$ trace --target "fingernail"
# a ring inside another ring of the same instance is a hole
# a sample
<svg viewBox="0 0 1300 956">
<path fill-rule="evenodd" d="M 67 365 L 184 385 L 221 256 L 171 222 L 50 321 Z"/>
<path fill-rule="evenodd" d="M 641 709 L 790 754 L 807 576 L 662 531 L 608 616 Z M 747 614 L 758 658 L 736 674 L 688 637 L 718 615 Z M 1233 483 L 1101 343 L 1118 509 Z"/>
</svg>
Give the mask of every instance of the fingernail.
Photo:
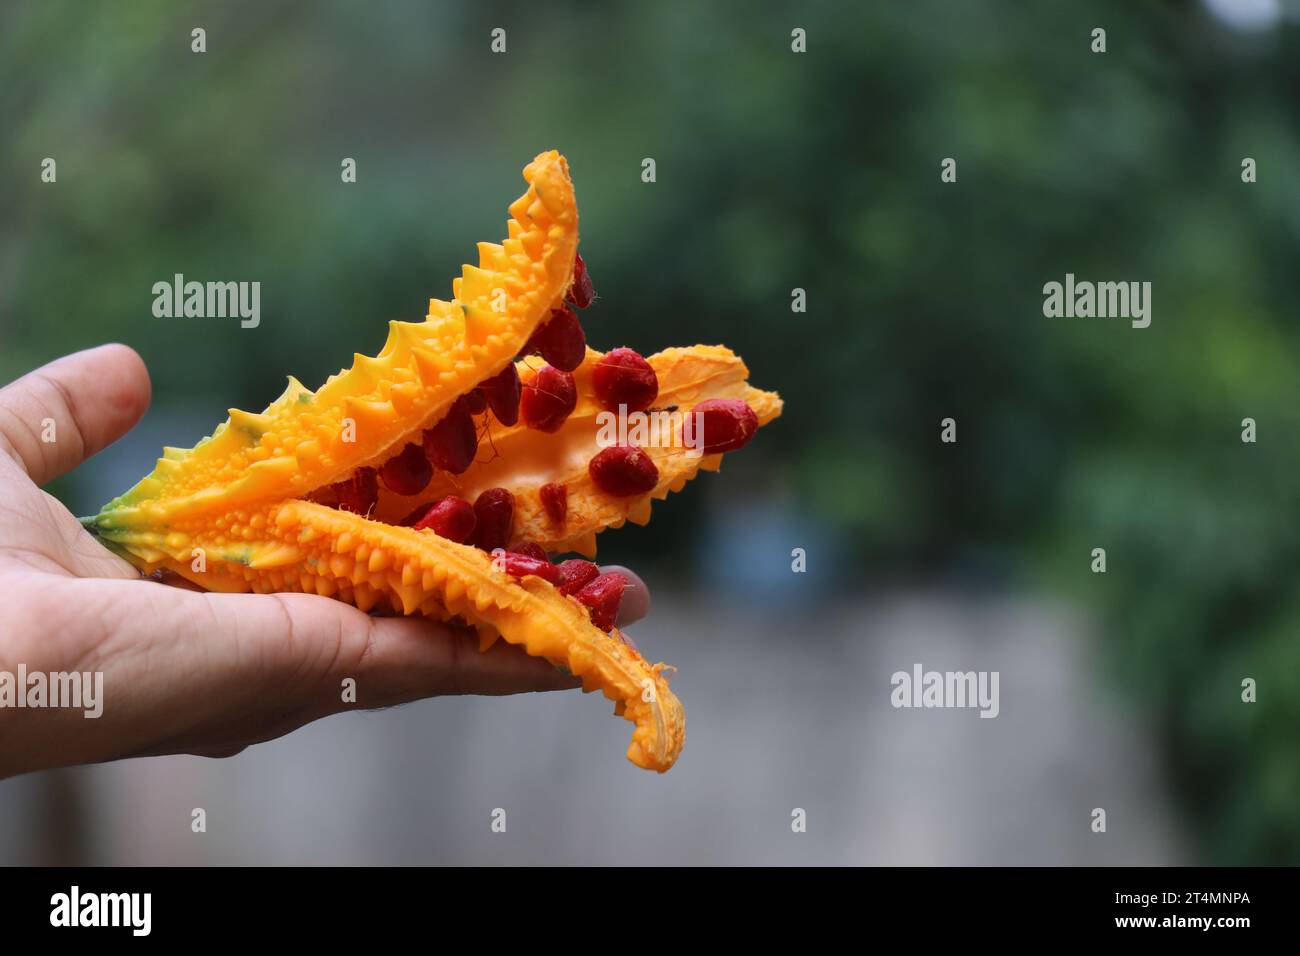
<svg viewBox="0 0 1300 956">
<path fill-rule="evenodd" d="M 627 582 L 616 620 L 616 625 L 621 628 L 645 618 L 650 611 L 651 601 L 649 589 L 643 579 L 633 571 L 621 565 L 600 566 L 602 573 L 616 572 L 623 576 Z"/>
</svg>

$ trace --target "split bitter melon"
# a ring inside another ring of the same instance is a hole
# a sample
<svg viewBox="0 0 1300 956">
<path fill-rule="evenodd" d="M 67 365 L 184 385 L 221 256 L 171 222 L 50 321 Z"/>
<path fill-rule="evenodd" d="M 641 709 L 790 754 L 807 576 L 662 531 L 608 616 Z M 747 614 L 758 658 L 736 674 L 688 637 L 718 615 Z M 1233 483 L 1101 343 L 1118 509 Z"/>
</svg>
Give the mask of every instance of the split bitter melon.
<svg viewBox="0 0 1300 956">
<path fill-rule="evenodd" d="M 782 411 L 779 396 L 750 387 L 742 359 L 721 345 L 669 349 L 646 359 L 657 381 L 657 410 L 724 409 L 703 445 L 665 442 L 628 452 L 643 469 L 632 490 L 603 479 L 592 462 L 606 444 L 598 418 L 610 408 L 597 371 L 614 360 L 580 344 L 572 372 L 549 371 L 573 385 L 560 421 L 529 421 L 529 401 L 554 398 L 542 385 L 543 364 L 529 350 L 538 334 L 571 304 L 590 305 L 590 285 L 578 247 L 578 212 L 566 159 L 553 150 L 539 155 L 524 169 L 527 191 L 509 207 L 508 239 L 478 245 L 479 265 L 466 265 L 449 301 L 431 300 L 425 322 L 390 322 L 387 340 L 376 357 L 355 354 L 353 363 L 313 393 L 296 380 L 260 414 L 230 409 L 229 419 L 191 449 L 166 448 L 153 471 L 85 523 L 107 545 L 148 574 L 163 568 L 216 591 L 302 591 L 346 601 L 365 611 L 423 615 L 475 627 L 483 649 L 501 638 L 580 677 L 585 691 L 602 691 L 635 727 L 627 757 L 638 766 L 663 772 L 673 765 L 684 743 L 684 710 L 668 686 L 668 665 L 650 663 L 594 610 L 600 600 L 567 586 L 552 564 L 503 555 L 576 552 L 593 557 L 599 531 L 649 520 L 652 501 L 679 490 L 701 470 L 717 470 L 721 457 Z M 488 490 L 514 502 L 497 547 L 414 520 L 426 504 L 451 496 L 481 505 Z M 425 447 L 454 416 L 472 417 L 471 457 L 461 464 L 428 469 L 410 446 Z M 373 477 L 405 450 L 426 473 L 412 485 Z M 485 408 L 480 388 L 489 381 L 514 381 L 514 409 Z M 369 483 L 358 507 L 348 490 Z"/>
</svg>

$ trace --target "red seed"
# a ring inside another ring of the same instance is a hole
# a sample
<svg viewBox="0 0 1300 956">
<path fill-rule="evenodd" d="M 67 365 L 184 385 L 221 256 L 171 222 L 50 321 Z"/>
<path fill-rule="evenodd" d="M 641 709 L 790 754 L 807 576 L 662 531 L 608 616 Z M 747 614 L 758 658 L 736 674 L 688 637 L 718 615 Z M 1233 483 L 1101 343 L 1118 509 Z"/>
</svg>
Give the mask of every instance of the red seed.
<svg viewBox="0 0 1300 956">
<path fill-rule="evenodd" d="M 575 257 L 573 281 L 566 298 L 579 308 L 587 308 L 594 299 L 594 290 L 585 263 L 579 253 Z"/>
<path fill-rule="evenodd" d="M 549 483 L 542 486 L 539 491 L 539 496 L 544 509 L 552 521 L 558 525 L 563 525 L 567 516 L 568 504 L 568 492 L 567 485 L 563 483 Z"/>
<path fill-rule="evenodd" d="M 757 415 L 747 403 L 738 399 L 710 399 L 696 404 L 683 423 L 683 441 L 687 448 L 696 448 L 701 438 L 696 436 L 696 421 L 702 422 L 702 453 L 707 454 L 733 451 L 742 447 L 752 439 L 759 426 Z"/>
<path fill-rule="evenodd" d="M 650 491 L 657 485 L 659 477 L 658 469 L 648 455 L 638 447 L 630 445 L 617 445 L 602 450 L 589 462 L 589 473 L 597 487 L 608 494 L 621 497 L 642 494 Z"/>
<path fill-rule="evenodd" d="M 440 422 L 423 432 L 423 449 L 433 466 L 454 474 L 462 474 L 474 460 L 478 443 L 478 433 L 467 402 L 463 396 L 455 402 Z"/>
<path fill-rule="evenodd" d="M 549 433 L 557 431 L 575 408 L 577 398 L 573 375 L 548 364 L 542 368 L 531 382 L 522 386 L 521 413 L 526 426 Z"/>
<path fill-rule="evenodd" d="M 578 601 L 589 608 L 592 623 L 605 632 L 609 632 L 614 625 L 626 585 L 626 579 L 620 574 L 612 572 L 600 575 L 579 590 L 575 595 Z"/>
<path fill-rule="evenodd" d="M 333 486 L 337 495 L 339 509 L 364 516 L 368 515 L 378 500 L 378 486 L 375 468 L 364 467 L 359 469 L 349 478 L 337 483 Z"/>
<path fill-rule="evenodd" d="M 466 543 L 473 536 L 477 522 L 475 510 L 467 501 L 458 497 L 448 495 L 430 505 L 421 506 L 403 520 L 401 524 L 411 526 L 416 530 L 430 529 L 440 536 L 458 543 Z"/>
<path fill-rule="evenodd" d="M 650 364 L 638 353 L 629 348 L 624 347 L 611 350 L 599 362 L 593 372 L 593 385 L 597 398 L 606 409 L 617 410 L 620 405 L 626 405 L 628 411 L 643 411 L 651 407 L 658 395 L 658 385 L 657 376 Z"/>
<path fill-rule="evenodd" d="M 526 556 L 549 562 L 550 558 L 546 551 L 537 543 L 529 541 L 524 541 L 511 546 L 508 550 L 512 553 Z"/>
<path fill-rule="evenodd" d="M 498 548 L 505 548 L 509 540 L 513 524 L 514 506 L 513 494 L 503 488 L 492 488 L 481 493 L 475 501 L 474 510 L 477 520 L 477 526 L 474 537 L 474 545 L 488 552 Z"/>
<path fill-rule="evenodd" d="M 576 593 L 598 576 L 600 572 L 595 563 L 581 559 L 570 559 L 558 564 L 563 580 L 559 587 L 561 593 L 567 595 Z"/>
<path fill-rule="evenodd" d="M 487 400 L 485 395 L 480 387 L 476 387 L 468 392 L 464 397 L 467 406 L 472 415 L 482 414 L 487 409 Z"/>
<path fill-rule="evenodd" d="M 552 311 L 548 320 L 536 329 L 522 350 L 522 355 L 538 354 L 550 364 L 563 371 L 572 371 L 580 365 L 586 353 L 586 341 L 585 336 L 577 315 L 566 306 Z"/>
<path fill-rule="evenodd" d="M 379 470 L 379 477 L 384 486 L 398 494 L 409 496 L 419 494 L 428 484 L 432 477 L 432 467 L 422 448 L 418 444 L 410 443 L 397 455 L 389 459 Z"/>
<path fill-rule="evenodd" d="M 509 551 L 498 551 L 493 554 L 494 560 L 500 556 L 504 563 L 504 570 L 513 576 L 520 577 L 527 575 L 535 575 L 544 579 L 554 585 L 562 584 L 562 578 L 559 568 L 546 560 Z"/>
<path fill-rule="evenodd" d="M 520 380 L 515 364 L 512 362 L 498 374 L 482 382 L 479 387 L 497 420 L 503 425 L 512 426 L 518 422 L 521 390 Z"/>
</svg>

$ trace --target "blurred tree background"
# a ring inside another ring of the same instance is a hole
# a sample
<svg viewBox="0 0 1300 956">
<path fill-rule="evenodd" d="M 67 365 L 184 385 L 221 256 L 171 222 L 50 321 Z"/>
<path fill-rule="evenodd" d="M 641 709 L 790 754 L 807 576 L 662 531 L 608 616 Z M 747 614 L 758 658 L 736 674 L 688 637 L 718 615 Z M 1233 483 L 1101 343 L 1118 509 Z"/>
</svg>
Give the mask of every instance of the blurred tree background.
<svg viewBox="0 0 1300 956">
<path fill-rule="evenodd" d="M 310 386 L 384 340 L 387 319 L 419 319 L 482 239 L 498 240 L 525 161 L 552 146 L 570 156 L 582 212 L 583 249 L 601 297 L 585 324 L 596 348 L 724 341 L 747 359 L 755 384 L 784 393 L 786 416 L 729 469 L 734 480 L 669 502 L 649 528 L 621 535 L 603 554 L 704 576 L 726 547 L 708 521 L 722 494 L 756 502 L 740 519 L 779 512 L 800 539 L 776 541 L 763 561 L 786 574 L 791 545 L 824 540 L 836 567 L 809 568 L 825 589 L 857 591 L 884 581 L 938 579 L 953 587 L 1042 589 L 1081 601 L 1101 620 L 1115 673 L 1160 731 L 1190 829 L 1210 862 L 1300 862 L 1300 547 L 1294 533 L 1300 483 L 1295 251 L 1300 232 L 1300 24 L 1294 10 L 1266 2 L 956 2 L 768 4 L 714 3 L 488 5 L 406 2 L 47 3 L 0 8 L 0 370 L 7 380 L 66 351 L 119 339 L 143 353 L 155 381 L 155 412 L 191 430 L 167 439 L 189 445 L 237 406 L 260 409 L 293 373 Z M 1151 281 L 1153 323 L 1042 317 L 1042 285 L 1070 272 L 1082 279 Z M 199 280 L 261 281 L 262 322 L 153 318 L 151 285 L 178 272 Z M 120 492 L 90 465 L 53 489 L 79 514 Z M 1258 704 L 1240 703 L 1240 680 L 1260 681 Z M 1107 548 L 1109 573 L 1089 573 L 1092 548 Z M 939 443 L 942 418 L 958 420 L 958 444 Z M 358 183 L 340 183 L 342 158 L 357 159 Z M 942 158 L 958 160 L 958 183 L 940 182 Z M 57 159 L 57 184 L 39 181 L 42 158 Z M 190 52 L 192 28 L 207 29 L 207 54 Z M 1241 443 L 1242 418 L 1258 421 L 1258 443 Z M 507 53 L 491 53 L 488 33 L 507 29 Z M 807 289 L 808 313 L 791 314 L 793 288 Z M 792 28 L 807 30 L 808 53 L 791 53 Z M 1242 158 L 1258 161 L 1258 183 L 1242 183 Z M 656 159 L 657 183 L 640 182 L 642 158 Z M 157 447 L 139 447 L 136 475 L 149 469 Z M 1090 51 L 1092 28 L 1107 29 L 1107 52 Z"/>
</svg>

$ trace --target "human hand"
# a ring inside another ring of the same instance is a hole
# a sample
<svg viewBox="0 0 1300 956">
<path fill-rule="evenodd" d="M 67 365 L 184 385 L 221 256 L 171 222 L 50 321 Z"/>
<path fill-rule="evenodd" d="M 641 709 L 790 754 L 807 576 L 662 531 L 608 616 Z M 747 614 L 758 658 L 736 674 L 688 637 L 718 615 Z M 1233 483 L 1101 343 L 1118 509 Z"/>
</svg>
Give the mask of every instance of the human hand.
<svg viewBox="0 0 1300 956">
<path fill-rule="evenodd" d="M 151 396 L 148 376 L 140 356 L 125 346 L 109 345 L 60 358 L 0 390 L 0 594 L 5 599 L 0 634 L 0 681 L 6 673 L 103 673 L 103 715 L 89 720 L 82 709 L 0 707 L 0 778 L 42 768 L 166 753 L 227 756 L 327 715 L 349 709 L 382 707 L 444 694 L 506 694 L 576 687 L 575 680 L 502 640 L 480 654 L 475 633 L 419 618 L 375 618 L 340 602 L 310 594 L 212 594 L 143 578 L 129 563 L 104 549 L 60 502 L 39 488 L 124 435 L 142 417 Z M 629 579 L 618 624 L 640 619 L 649 609 L 648 591 L 638 577 L 618 567 Z M 357 703 L 343 702 L 343 679 L 355 678 Z"/>
</svg>

